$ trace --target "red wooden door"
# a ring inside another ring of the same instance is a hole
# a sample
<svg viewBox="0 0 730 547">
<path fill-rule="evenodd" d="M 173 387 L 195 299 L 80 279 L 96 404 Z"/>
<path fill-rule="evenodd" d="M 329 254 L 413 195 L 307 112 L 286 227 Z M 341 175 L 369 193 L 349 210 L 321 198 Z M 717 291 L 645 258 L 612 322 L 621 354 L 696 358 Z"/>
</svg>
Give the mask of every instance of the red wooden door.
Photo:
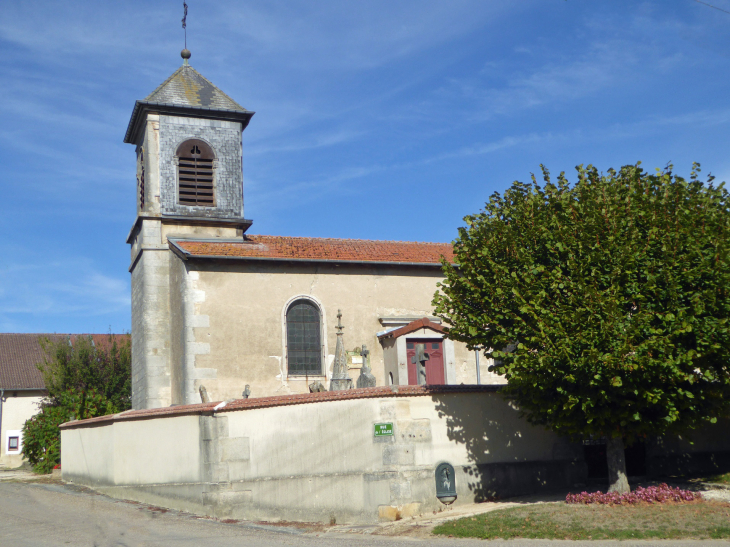
<svg viewBox="0 0 730 547">
<path fill-rule="evenodd" d="M 408 375 L 409 385 L 417 385 L 417 364 L 412 362 L 412 359 L 415 355 L 415 345 L 421 343 L 425 344 L 425 352 L 431 357 L 426 363 L 426 383 L 431 385 L 436 384 L 445 384 L 445 375 L 443 353 L 443 341 L 439 340 L 428 340 L 408 339 L 407 344 L 407 353 Z"/>
</svg>

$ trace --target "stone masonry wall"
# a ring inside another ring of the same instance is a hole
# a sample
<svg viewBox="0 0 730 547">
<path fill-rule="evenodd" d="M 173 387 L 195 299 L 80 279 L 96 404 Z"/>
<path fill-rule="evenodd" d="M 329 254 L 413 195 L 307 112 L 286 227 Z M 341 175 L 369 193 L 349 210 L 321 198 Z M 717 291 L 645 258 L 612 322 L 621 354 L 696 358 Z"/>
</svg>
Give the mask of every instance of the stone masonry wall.
<svg viewBox="0 0 730 547">
<path fill-rule="evenodd" d="M 196 367 L 196 356 L 210 354 L 210 346 L 208 342 L 196 339 L 195 328 L 210 328 L 209 317 L 199 313 L 200 304 L 205 301 L 205 292 L 198 289 L 199 272 L 187 268 L 185 263 L 171 253 L 170 260 L 171 363 L 172 404 L 192 404 L 201 402 L 198 390 L 201 384 L 210 385 L 206 380 L 215 379 L 217 375 L 217 368 Z"/>
<path fill-rule="evenodd" d="M 171 405 L 171 380 L 170 353 L 171 349 L 170 294 L 170 252 L 166 245 L 160 243 L 160 222 L 156 220 L 144 220 L 132 246 L 141 253 L 134 263 L 132 270 L 132 404 L 134 409 L 147 409 Z"/>
<path fill-rule="evenodd" d="M 145 359 L 143 347 L 144 346 L 145 330 L 144 323 L 138 319 L 142 317 L 144 310 L 144 300 L 143 269 L 139 267 L 135 267 L 132 271 L 132 280 L 131 284 L 132 290 L 132 322 L 131 337 L 132 359 L 132 409 L 141 409 L 146 408 L 145 400 L 146 398 L 146 374 L 144 369 Z"/>
<path fill-rule="evenodd" d="M 162 115 L 160 119 L 160 160 L 159 164 L 161 212 L 164 215 L 173 215 L 218 218 L 243 218 L 243 191 L 241 129 L 241 123 Z M 210 144 L 216 156 L 214 175 L 214 191 L 215 207 L 186 206 L 178 204 L 177 166 L 174 156 L 179 145 L 186 140 L 194 138 L 200 139 Z"/>
</svg>

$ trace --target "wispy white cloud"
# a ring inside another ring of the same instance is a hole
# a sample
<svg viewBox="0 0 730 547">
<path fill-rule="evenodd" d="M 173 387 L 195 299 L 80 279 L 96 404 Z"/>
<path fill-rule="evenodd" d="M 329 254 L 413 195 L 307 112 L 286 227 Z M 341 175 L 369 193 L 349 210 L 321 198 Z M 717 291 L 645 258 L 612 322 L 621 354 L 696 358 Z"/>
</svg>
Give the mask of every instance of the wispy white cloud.
<svg viewBox="0 0 730 547">
<path fill-rule="evenodd" d="M 49 260 L 44 257 L 26 252 L 22 262 L 15 261 L 11 258 L 0 269 L 0 323 L 21 324 L 44 318 L 68 318 L 113 315 L 122 310 L 128 310 L 130 305 L 130 291 L 127 276 L 120 272 L 120 276 L 110 276 L 99 271 L 92 260 L 82 256 L 74 259 Z"/>
<path fill-rule="evenodd" d="M 730 108 L 718 110 L 702 110 L 669 116 L 653 116 L 631 122 L 617 123 L 607 127 L 593 128 L 579 128 L 558 132 L 546 132 L 507 136 L 494 141 L 479 143 L 420 158 L 412 161 L 349 167 L 334 173 L 304 182 L 298 182 L 291 184 L 283 184 L 272 190 L 255 183 L 256 196 L 252 201 L 255 207 L 262 207 L 267 210 L 274 208 L 287 208 L 288 204 L 320 200 L 325 193 L 350 194 L 365 190 L 349 183 L 380 173 L 419 168 L 433 163 L 458 160 L 464 158 L 494 154 L 512 148 L 548 143 L 552 146 L 568 146 L 572 143 L 595 144 L 621 140 L 664 131 L 671 126 L 690 128 L 730 124 Z"/>
<path fill-rule="evenodd" d="M 483 122 L 497 115 L 506 116 L 518 111 L 532 109 L 552 103 L 570 104 L 584 97 L 599 95 L 615 88 L 623 88 L 627 80 L 639 81 L 649 77 L 649 73 L 666 72 L 678 63 L 677 56 L 663 52 L 653 52 L 652 47 L 643 47 L 625 40 L 612 40 L 586 44 L 586 51 L 579 55 L 559 59 L 551 58 L 531 70 L 521 69 L 510 69 L 503 63 L 484 71 L 478 78 L 453 79 L 448 86 L 442 89 L 434 100 L 453 100 L 456 95 L 474 105 L 465 111 L 473 121 Z M 647 67 L 647 57 L 651 58 L 650 67 Z"/>
<path fill-rule="evenodd" d="M 260 142 L 246 148 L 247 155 L 262 155 L 272 153 L 276 153 L 297 152 L 339 145 L 363 136 L 365 132 L 345 129 L 341 129 L 333 132 L 316 134 L 308 134 L 295 140 L 290 140 L 278 139 L 274 141 L 270 138 L 267 143 Z"/>
<path fill-rule="evenodd" d="M 532 2 L 523 2 L 520 6 L 503 3 L 487 3 L 469 0 L 455 0 L 448 3 L 411 1 L 397 3 L 383 2 L 334 4 L 310 3 L 289 3 L 285 14 L 276 4 L 261 4 L 219 3 L 211 16 L 227 24 L 230 36 L 242 36 L 236 41 L 248 44 L 247 51 L 258 52 L 263 57 L 276 56 L 292 67 L 325 70 L 337 69 L 351 71 L 371 69 L 443 43 L 465 34 L 499 21 L 504 13 L 527 10 Z"/>
</svg>

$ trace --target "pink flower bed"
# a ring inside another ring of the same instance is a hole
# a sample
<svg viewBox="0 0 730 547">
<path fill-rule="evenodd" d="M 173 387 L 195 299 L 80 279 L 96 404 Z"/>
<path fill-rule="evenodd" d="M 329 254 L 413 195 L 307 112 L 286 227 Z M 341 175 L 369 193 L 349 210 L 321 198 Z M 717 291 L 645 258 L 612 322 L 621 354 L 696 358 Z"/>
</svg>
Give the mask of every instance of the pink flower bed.
<svg viewBox="0 0 730 547">
<path fill-rule="evenodd" d="M 589 493 L 585 491 L 577 494 L 568 494 L 566 497 L 566 503 L 571 504 L 591 504 L 614 505 L 632 505 L 646 503 L 651 504 L 658 503 L 677 502 L 681 503 L 686 502 L 692 502 L 701 499 L 701 494 L 678 488 L 673 488 L 664 483 L 658 486 L 652 486 L 647 488 L 639 487 L 635 490 L 629 493 L 621 494 L 614 492 L 609 493 L 597 492 Z"/>
</svg>

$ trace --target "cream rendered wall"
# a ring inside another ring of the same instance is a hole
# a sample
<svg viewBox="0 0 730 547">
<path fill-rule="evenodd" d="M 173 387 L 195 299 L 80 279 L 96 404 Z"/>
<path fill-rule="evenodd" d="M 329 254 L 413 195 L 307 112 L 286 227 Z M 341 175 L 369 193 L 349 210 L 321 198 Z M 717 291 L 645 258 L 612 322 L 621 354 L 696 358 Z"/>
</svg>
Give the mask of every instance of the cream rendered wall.
<svg viewBox="0 0 730 547">
<path fill-rule="evenodd" d="M 410 444 L 415 447 L 413 466 L 434 466 L 438 461 L 447 461 L 456 466 L 490 463 L 509 463 L 577 458 L 574 446 L 546 429 L 530 425 L 519 417 L 520 410 L 496 393 L 459 393 L 427 396 L 379 399 L 354 399 L 321 403 L 226 412 L 217 414 L 228 418 L 229 437 L 246 437 L 251 447 L 251 456 L 245 475 L 237 478 L 277 478 L 304 474 L 370 472 L 388 470 L 393 465 L 383 459 L 384 444 Z M 395 423 L 395 438 L 373 438 L 374 423 L 391 421 Z"/>
<path fill-rule="evenodd" d="M 14 391 L 6 390 L 4 394 L 2 406 L 2 421 L 0 435 L 2 445 L 0 449 L 0 466 L 11 467 L 19 467 L 24 462 L 21 453 L 8 452 L 8 431 L 21 431 L 25 422 L 39 412 L 39 406 L 43 398 L 42 391 Z M 19 447 L 22 451 L 22 433 Z"/>
<path fill-rule="evenodd" d="M 61 461 L 63 477 L 65 481 L 77 481 L 91 486 L 115 484 L 115 459 L 114 424 L 93 427 L 61 430 Z M 134 460 L 130 459 L 131 464 L 141 467 L 145 467 L 144 454 L 137 454 Z M 149 438 L 148 445 L 153 441 Z"/>
<path fill-rule="evenodd" d="M 252 387 L 252 397 L 308 392 L 308 383 L 317 380 L 327 384 L 331 375 L 336 338 L 337 310 L 342 309 L 345 348 L 351 350 L 365 343 L 371 351 L 371 367 L 379 385 L 387 385 L 383 348 L 375 335 L 384 329 L 377 319 L 382 317 L 403 316 L 423 317 L 432 314 L 431 300 L 442 275 L 438 267 L 413 267 L 240 261 L 234 262 L 189 260 L 185 263 L 186 283 L 194 293 L 179 312 L 184 316 L 186 339 L 179 344 L 188 349 L 185 361 L 189 377 L 199 376 L 186 389 L 188 403 L 199 402 L 198 387 L 202 382 L 213 401 L 240 397 L 246 383 Z M 324 316 L 325 374 L 321 376 L 298 377 L 287 374 L 283 321 L 286 305 L 298 296 L 308 297 L 320 303 Z M 447 380 L 455 385 L 476 383 L 475 356 L 459 343 L 455 343 Z M 482 358 L 483 384 L 489 363 Z"/>
<path fill-rule="evenodd" d="M 163 419 L 111 423 L 84 428 L 62 430 L 61 457 L 64 480 L 81 482 L 93 485 L 131 485 L 186 483 L 192 483 L 201 481 L 201 458 L 199 422 L 199 416 L 177 416 Z"/>
<path fill-rule="evenodd" d="M 384 385 L 399 385 L 398 357 L 396 343 L 397 345 L 397 339 L 393 338 L 385 338 L 380 341 L 380 344 L 383 350 L 384 368 Z"/>
<path fill-rule="evenodd" d="M 201 459 L 199 423 L 199 416 L 179 416 L 162 421 L 150 420 L 119 422 L 113 424 L 114 434 L 114 483 L 129 485 L 163 483 L 185 483 L 201 481 Z"/>
<path fill-rule="evenodd" d="M 581 447 L 521 419 L 518 410 L 498 393 L 484 391 L 326 401 L 264 408 L 208 409 L 189 416 L 161 416 L 103 424 L 91 423 L 62 430 L 62 467 L 64 480 L 95 486 L 109 495 L 180 509 L 190 508 L 220 517 L 328 521 L 334 517 L 339 522 L 373 522 L 391 515 L 430 512 L 442 508 L 435 495 L 434 469 L 444 460 L 454 465 L 458 504 L 471 503 L 492 495 L 511 496 L 543 489 L 571 487 L 583 477 Z M 374 437 L 374 423 L 392 422 L 394 436 Z"/>
</svg>

